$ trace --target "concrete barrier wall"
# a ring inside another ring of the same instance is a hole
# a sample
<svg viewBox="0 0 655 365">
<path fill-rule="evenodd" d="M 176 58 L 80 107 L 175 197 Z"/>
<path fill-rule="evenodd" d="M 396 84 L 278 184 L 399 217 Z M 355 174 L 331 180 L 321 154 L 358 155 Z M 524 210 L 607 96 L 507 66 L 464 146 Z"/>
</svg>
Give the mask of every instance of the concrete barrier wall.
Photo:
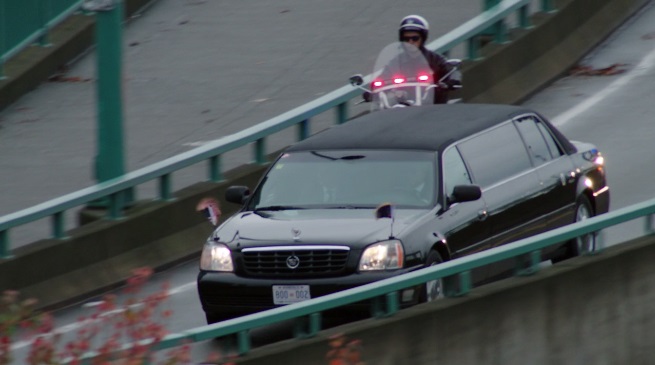
<svg viewBox="0 0 655 365">
<path fill-rule="evenodd" d="M 77 300 L 79 295 L 106 289 L 120 283 L 129 276 L 132 268 L 143 266 L 159 268 L 199 255 L 203 243 L 211 228 L 195 210 L 195 204 L 205 196 L 222 197 L 224 189 L 229 185 L 236 184 L 254 186 L 265 167 L 252 165 L 240 168 L 227 174 L 229 181 L 222 183 L 199 183 L 177 193 L 174 201 L 139 204 L 128 212 L 128 218 L 116 221 L 100 220 L 86 225 L 70 233 L 70 238 L 64 241 L 44 240 L 14 252 L 15 258 L 0 261 L 0 289 L 19 289 L 25 296 L 37 298 L 44 308 Z M 486 60 L 465 65 L 464 73 L 465 81 L 464 98 L 470 102 L 493 102 L 516 103 L 527 97 L 559 75 L 608 35 L 648 0 L 564 0 L 556 2 L 559 12 L 537 15 L 534 20 L 535 27 L 528 31 L 516 32 L 514 42 L 504 45 L 491 45 L 483 50 Z M 226 215 L 238 207 L 231 204 L 222 203 Z M 88 32 L 86 25 L 78 29 L 82 33 Z"/>
<path fill-rule="evenodd" d="M 568 260 L 528 277 L 515 277 L 475 289 L 466 297 L 445 299 L 407 309 L 390 318 L 365 320 L 322 332 L 318 337 L 306 340 L 290 340 L 256 350 L 235 362 L 242 365 L 278 364 L 293 365 L 323 365 L 327 363 L 324 356 L 328 351 L 330 337 L 341 333 L 349 340 L 361 340 L 361 359 L 365 364 L 386 365 L 408 364 L 417 365 L 454 365 L 471 364 L 504 365 L 547 364 L 595 365 L 610 364 L 652 364 L 655 357 L 655 271 L 652 266 L 655 259 L 655 237 L 651 236 L 613 247 L 598 255 Z"/>
</svg>

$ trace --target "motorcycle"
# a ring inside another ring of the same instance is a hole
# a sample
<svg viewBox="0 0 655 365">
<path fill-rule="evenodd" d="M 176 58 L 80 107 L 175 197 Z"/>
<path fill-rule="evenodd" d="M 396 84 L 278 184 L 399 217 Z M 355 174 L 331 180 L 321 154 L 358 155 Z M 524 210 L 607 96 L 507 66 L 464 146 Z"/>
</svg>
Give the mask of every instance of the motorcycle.
<svg viewBox="0 0 655 365">
<path fill-rule="evenodd" d="M 435 92 L 442 92 L 461 88 L 461 84 L 454 84 L 448 82 L 451 77 L 458 72 L 462 61 L 458 59 L 451 59 L 447 61 L 451 70 L 434 83 L 432 70 L 422 52 L 412 44 L 405 42 L 395 42 L 382 49 L 374 65 L 374 69 L 371 75 L 370 89 L 364 87 L 364 76 L 358 74 L 351 76 L 349 80 L 350 84 L 364 91 L 362 102 L 372 102 L 371 111 L 378 110 L 432 104 Z"/>
</svg>

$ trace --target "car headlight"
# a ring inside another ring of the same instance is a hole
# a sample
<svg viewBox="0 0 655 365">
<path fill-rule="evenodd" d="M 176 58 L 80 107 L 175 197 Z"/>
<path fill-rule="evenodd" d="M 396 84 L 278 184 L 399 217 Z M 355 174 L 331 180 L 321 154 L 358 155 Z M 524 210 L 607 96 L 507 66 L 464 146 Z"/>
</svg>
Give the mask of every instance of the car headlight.
<svg viewBox="0 0 655 365">
<path fill-rule="evenodd" d="M 213 271 L 232 272 L 234 271 L 232 258 L 230 249 L 225 244 L 209 241 L 204 246 L 201 256 L 200 265 L 201 270 Z"/>
<path fill-rule="evenodd" d="M 389 241 L 379 242 L 369 246 L 363 253 L 359 265 L 359 270 L 362 271 L 384 270 L 391 269 L 398 269 L 403 267 L 404 257 L 404 250 L 401 242 L 397 240 L 391 240 Z"/>
</svg>

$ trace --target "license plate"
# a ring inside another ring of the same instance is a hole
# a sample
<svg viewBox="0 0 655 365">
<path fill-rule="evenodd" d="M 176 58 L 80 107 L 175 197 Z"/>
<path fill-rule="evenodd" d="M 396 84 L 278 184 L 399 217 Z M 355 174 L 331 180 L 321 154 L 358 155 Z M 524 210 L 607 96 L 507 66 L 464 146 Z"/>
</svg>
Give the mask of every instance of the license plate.
<svg viewBox="0 0 655 365">
<path fill-rule="evenodd" d="M 289 304 L 300 302 L 306 300 L 311 299 L 309 285 L 273 285 L 272 290 L 274 304 L 278 305 Z"/>
</svg>

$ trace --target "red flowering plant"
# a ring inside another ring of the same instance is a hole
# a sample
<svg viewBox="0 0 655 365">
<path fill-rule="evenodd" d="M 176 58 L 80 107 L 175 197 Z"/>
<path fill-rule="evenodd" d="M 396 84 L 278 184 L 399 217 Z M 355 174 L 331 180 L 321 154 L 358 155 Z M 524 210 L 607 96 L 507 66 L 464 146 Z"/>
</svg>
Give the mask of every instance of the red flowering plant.
<svg viewBox="0 0 655 365">
<path fill-rule="evenodd" d="M 0 300 L 0 365 L 10 364 L 13 360 L 11 352 L 12 339 L 21 331 L 32 329 L 42 331 L 50 331 L 52 322 L 51 317 L 44 315 L 38 315 L 35 313 L 36 301 L 32 299 L 24 300 L 20 300 L 18 291 L 7 290 L 1 293 Z"/>
<path fill-rule="evenodd" d="M 156 344 L 168 333 L 161 321 L 170 317 L 173 313 L 163 305 L 168 295 L 168 283 L 164 284 L 159 291 L 140 298 L 138 295 L 153 272 L 148 268 L 135 269 L 124 290 L 126 299 L 119 303 L 119 297 L 113 294 L 105 295 L 102 301 L 93 306 L 93 314 L 79 319 L 80 328 L 73 339 L 62 345 L 62 334 L 53 330 L 52 317 L 47 314 L 40 314 L 35 310 L 36 300 L 20 300 L 17 291 L 5 291 L 0 299 L 0 365 L 12 364 L 11 346 L 19 332 L 24 336 L 33 336 L 29 354 L 23 363 L 33 365 L 80 364 L 85 354 L 92 353 L 96 355 L 89 363 L 96 364 L 131 365 L 152 363 L 156 360 L 152 348 Z M 165 354 L 161 365 L 186 364 L 190 363 L 190 346 L 180 346 Z M 123 349 L 125 343 L 134 345 Z"/>
<path fill-rule="evenodd" d="M 18 364 L 43 365 L 81 364 L 106 365 L 135 365 L 150 364 L 169 365 L 192 364 L 190 344 L 185 344 L 160 353 L 158 357 L 153 347 L 168 334 L 163 322 L 172 315 L 172 311 L 166 308 L 165 303 L 168 296 L 168 283 L 163 284 L 160 290 L 148 295 L 140 296 L 144 285 L 153 273 L 151 269 L 144 268 L 135 270 L 129 279 L 121 297 L 114 294 L 106 294 L 102 300 L 91 305 L 92 314 L 78 319 L 79 328 L 72 339 L 64 341 L 63 332 L 54 329 L 53 318 L 49 313 L 39 313 L 36 309 L 37 302 L 33 299 L 21 300 L 17 291 L 6 291 L 0 294 L 0 365 Z M 347 340 L 345 336 L 339 335 L 331 339 L 330 348 L 326 357 L 330 365 L 364 365 L 360 358 L 361 344 L 358 340 Z M 13 362 L 11 347 L 18 339 L 31 342 L 29 352 L 23 361 Z M 202 364 L 213 364 L 234 365 L 234 356 L 225 357 L 217 353 L 213 353 Z"/>
<path fill-rule="evenodd" d="M 361 359 L 361 355 L 362 345 L 360 340 L 348 340 L 344 334 L 338 334 L 331 337 L 329 342 L 330 350 L 326 353 L 326 358 L 328 361 L 328 365 L 366 365 Z"/>
</svg>

